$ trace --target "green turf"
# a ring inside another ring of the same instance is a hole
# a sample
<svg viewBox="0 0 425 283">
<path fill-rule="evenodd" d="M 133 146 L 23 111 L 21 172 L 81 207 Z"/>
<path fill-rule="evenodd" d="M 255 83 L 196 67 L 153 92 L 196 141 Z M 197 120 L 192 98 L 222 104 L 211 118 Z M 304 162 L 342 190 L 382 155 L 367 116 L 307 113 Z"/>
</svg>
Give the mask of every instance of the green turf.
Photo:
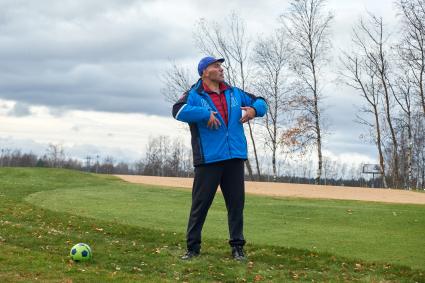
<svg viewBox="0 0 425 283">
<path fill-rule="evenodd" d="M 187 190 L 163 189 L 128 184 L 108 176 L 99 176 L 64 170 L 34 169 L 15 169 L 1 168 L 0 173 L 0 282 L 31 281 L 35 278 L 46 281 L 64 281 L 69 280 L 98 282 L 110 280 L 158 282 L 190 281 L 241 282 L 261 280 L 280 282 L 290 281 L 363 282 L 425 282 L 424 271 L 424 225 L 425 206 L 380 204 L 359 202 L 267 198 L 248 196 L 246 206 L 246 235 L 249 242 L 247 246 L 249 262 L 240 264 L 231 260 L 226 242 L 227 226 L 222 196 L 218 194 L 207 221 L 204 234 L 203 256 L 191 262 L 181 262 L 178 257 L 184 250 L 184 233 L 190 201 L 190 194 Z M 91 263 L 75 264 L 69 261 L 67 255 L 71 246 L 78 242 L 88 242 L 94 250 L 94 259 Z"/>
<path fill-rule="evenodd" d="M 425 268 L 425 253 L 420 252 L 417 247 L 425 247 L 425 238 L 423 233 L 425 229 L 425 206 L 384 204 L 352 201 L 288 199 L 248 196 L 246 202 L 246 237 L 254 243 L 313 250 L 372 261 L 384 260 L 391 263 L 402 264 L 419 268 Z M 114 185 L 84 188 L 56 190 L 29 195 L 26 200 L 45 208 L 106 220 L 114 219 L 120 223 L 149 228 L 153 227 L 171 232 L 184 233 L 187 222 L 188 210 L 190 206 L 190 195 L 187 191 L 168 189 L 142 185 L 132 185 L 124 183 L 119 183 Z M 222 195 L 218 194 L 207 219 L 204 233 L 205 237 L 227 239 L 226 211 Z"/>
</svg>

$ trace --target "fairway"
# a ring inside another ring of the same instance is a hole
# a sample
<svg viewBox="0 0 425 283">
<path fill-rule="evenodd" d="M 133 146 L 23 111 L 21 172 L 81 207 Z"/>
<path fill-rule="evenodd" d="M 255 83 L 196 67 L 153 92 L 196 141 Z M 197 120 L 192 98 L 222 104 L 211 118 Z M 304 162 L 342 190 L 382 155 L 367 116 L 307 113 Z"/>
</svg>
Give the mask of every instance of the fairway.
<svg viewBox="0 0 425 283">
<path fill-rule="evenodd" d="M 382 261 L 425 269 L 425 253 L 417 247 L 425 247 L 425 238 L 422 234 L 425 230 L 425 205 L 409 205 L 333 200 L 309 200 L 303 199 L 262 197 L 249 195 L 246 200 L 245 217 L 246 237 L 248 241 L 258 244 L 298 248 L 329 253 L 350 258 L 371 261 Z M 136 185 L 120 182 L 113 185 L 99 186 L 91 188 L 81 188 L 63 189 L 33 194 L 27 197 L 26 200 L 47 209 L 126 224 L 184 234 L 190 206 L 191 193 L 186 190 L 146 185 Z M 205 238 L 227 239 L 227 215 L 222 195 L 218 192 L 207 219 L 203 234 Z"/>
<path fill-rule="evenodd" d="M 232 260 L 227 242 L 227 221 L 223 198 L 218 193 L 208 216 L 204 233 L 202 256 L 190 262 L 183 262 L 179 258 L 185 251 L 185 231 L 191 195 L 189 190 L 130 184 L 112 176 L 88 174 L 71 170 L 32 168 L 0 168 L 0 282 L 28 282 L 36 280 L 47 282 L 270 282 L 425 282 L 424 236 L 425 226 L 423 219 L 425 205 L 386 204 L 354 201 L 291 199 L 248 195 L 246 202 L 245 218 L 248 262 L 242 263 Z M 77 264 L 69 260 L 69 249 L 78 242 L 88 243 L 93 250 L 93 261 Z"/>
</svg>

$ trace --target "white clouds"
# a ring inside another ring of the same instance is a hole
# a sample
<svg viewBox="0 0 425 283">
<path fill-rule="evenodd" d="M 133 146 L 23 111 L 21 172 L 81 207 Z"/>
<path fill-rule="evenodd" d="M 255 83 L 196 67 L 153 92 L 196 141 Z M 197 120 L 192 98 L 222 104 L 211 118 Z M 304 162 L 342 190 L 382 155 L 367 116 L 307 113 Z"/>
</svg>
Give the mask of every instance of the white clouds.
<svg viewBox="0 0 425 283">
<path fill-rule="evenodd" d="M 20 149 L 27 150 L 35 147 L 39 150 L 41 146 L 51 143 L 63 144 L 66 151 L 81 158 L 88 154 L 96 154 L 111 155 L 120 160 L 136 160 L 142 158 L 145 150 L 145 146 L 150 136 L 166 135 L 173 136 L 179 136 L 183 131 L 180 123 L 171 118 L 167 118 L 142 114 L 127 114 L 85 111 L 64 111 L 61 116 L 52 116 L 48 108 L 44 107 L 29 107 L 32 114 L 30 118 L 11 116 L 5 116 L 16 104 L 0 100 L 1 104 L 6 105 L 10 109 L 4 109 L 0 114 L 1 123 L 0 128 L 1 138 L 0 147 L 18 148 L 25 144 L 29 147 Z"/>
</svg>

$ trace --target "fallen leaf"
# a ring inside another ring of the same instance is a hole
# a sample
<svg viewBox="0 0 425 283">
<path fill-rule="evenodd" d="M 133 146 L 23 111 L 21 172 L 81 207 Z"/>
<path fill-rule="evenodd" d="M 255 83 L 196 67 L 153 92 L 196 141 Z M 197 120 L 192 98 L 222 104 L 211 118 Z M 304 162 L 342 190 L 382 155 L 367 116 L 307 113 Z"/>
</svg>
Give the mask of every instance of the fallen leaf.
<svg viewBox="0 0 425 283">
<path fill-rule="evenodd" d="M 261 281 L 263 278 L 261 275 L 257 274 L 254 279 L 255 282 Z"/>
</svg>

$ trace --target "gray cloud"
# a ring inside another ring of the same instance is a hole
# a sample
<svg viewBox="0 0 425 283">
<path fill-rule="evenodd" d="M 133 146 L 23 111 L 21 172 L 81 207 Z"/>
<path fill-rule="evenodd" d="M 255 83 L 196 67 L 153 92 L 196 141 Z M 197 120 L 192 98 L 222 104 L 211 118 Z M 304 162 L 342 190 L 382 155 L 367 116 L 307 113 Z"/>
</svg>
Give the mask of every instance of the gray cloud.
<svg viewBox="0 0 425 283">
<path fill-rule="evenodd" d="M 166 103 L 159 92 L 159 87 L 157 84 L 155 74 L 150 74 L 144 75 L 137 70 L 130 72 L 134 68 L 129 67 L 127 72 L 119 72 L 119 69 L 108 71 L 101 67 L 93 66 L 82 66 L 73 71 L 65 74 L 46 74 L 40 78 L 35 75 L 22 78 L 15 81 L 11 79 L 0 82 L 0 90 L 4 91 L 0 95 L 3 98 L 20 101 L 30 104 L 37 105 L 45 105 L 63 109 L 99 110 L 97 111 L 148 113 L 148 114 L 169 115 L 169 110 L 170 106 Z M 122 78 L 118 77 L 122 74 Z"/>
<path fill-rule="evenodd" d="M 271 0 L 261 3 L 261 10 L 257 1 L 234 1 L 226 4 L 228 13 L 214 7 L 224 4 L 225 0 L 218 0 L 212 4 L 206 1 L 181 1 L 178 6 L 172 6 L 173 2 L 146 0 L 141 1 L 133 0 L 116 1 L 112 0 L 65 0 L 61 1 L 51 0 L 36 1 L 16 0 L 0 2 L 0 62 L 2 66 L 0 73 L 0 98 L 36 105 L 45 105 L 62 109 L 75 109 L 120 112 L 141 112 L 169 116 L 169 107 L 160 94 L 161 83 L 159 77 L 169 58 L 190 61 L 195 63 L 199 54 L 193 44 L 192 34 L 195 22 L 200 18 L 206 16 L 210 19 L 227 15 L 233 10 L 238 12 L 246 21 L 249 28 L 262 33 L 276 26 L 276 18 L 283 12 L 286 5 L 277 0 Z M 353 2 L 343 4 L 333 0 L 329 4 L 330 8 L 338 8 L 335 14 L 352 15 L 353 19 L 357 17 L 354 7 L 360 5 Z M 338 38 L 347 33 L 351 24 L 350 19 L 344 19 L 334 31 Z"/>
<path fill-rule="evenodd" d="M 230 1 L 218 0 L 214 2 L 183 0 L 178 2 L 162 0 L 89 0 L 42 0 L 38 1 L 22 0 L 0 0 L 0 98 L 18 102 L 8 115 L 23 116 L 30 114 L 28 107 L 32 105 L 44 105 L 49 107 L 51 115 L 59 116 L 71 109 L 129 113 L 141 113 L 170 116 L 170 106 L 160 94 L 161 84 L 159 75 L 168 64 L 168 58 L 196 64 L 199 54 L 193 43 L 192 35 L 195 22 L 202 17 L 224 23 L 226 15 L 235 9 L 249 26 L 247 32 L 254 38 L 259 34 L 266 34 L 276 28 L 276 18 L 283 13 L 286 4 L 280 0 L 256 1 Z M 347 87 L 338 87 L 326 89 L 326 115 L 331 124 L 330 130 L 333 134 L 324 147 L 336 152 L 366 152 L 374 155 L 373 146 L 361 144 L 357 137 L 365 130 L 353 121 L 356 111 L 353 106 L 360 101 Z M 395 22 L 393 7 L 384 1 L 371 2 L 366 0 L 350 1 L 329 0 L 327 5 L 336 15 L 332 29 L 334 40 L 333 59 L 338 60 L 338 52 L 349 42 L 352 24 L 367 10 L 382 15 L 387 22 Z"/>
<path fill-rule="evenodd" d="M 193 55 L 191 37 L 191 27 L 183 28 L 166 21 L 157 20 L 159 15 L 151 14 L 144 7 L 153 1 L 54 1 L 45 1 L 36 3 L 29 1 L 6 2 L 0 3 L 0 28 L 2 32 L 0 39 L 0 61 L 2 65 L 0 72 L 0 97 L 34 105 L 44 105 L 66 109 L 95 110 L 117 112 L 142 112 L 150 114 L 169 115 L 169 107 L 160 94 L 159 74 L 169 57 L 183 58 Z"/>
<path fill-rule="evenodd" d="M 18 102 L 14 106 L 8 113 L 9 117 L 10 116 L 22 117 L 31 115 L 31 112 L 29 106 L 26 104 Z"/>
</svg>

